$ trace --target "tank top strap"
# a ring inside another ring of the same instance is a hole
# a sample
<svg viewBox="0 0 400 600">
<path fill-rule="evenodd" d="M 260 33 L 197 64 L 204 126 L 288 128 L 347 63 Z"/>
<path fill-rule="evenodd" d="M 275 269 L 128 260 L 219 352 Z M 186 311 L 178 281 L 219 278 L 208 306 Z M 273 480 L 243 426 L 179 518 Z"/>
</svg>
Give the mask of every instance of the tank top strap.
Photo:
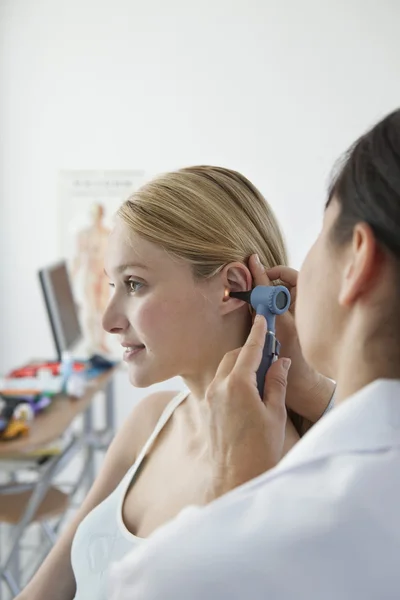
<svg viewBox="0 0 400 600">
<path fill-rule="evenodd" d="M 135 471 L 138 469 L 144 458 L 159 434 L 170 418 L 177 407 L 186 399 L 189 394 L 189 390 L 185 390 L 180 393 L 171 400 L 165 408 L 160 417 L 152 433 L 144 445 L 135 462 L 133 466 Z"/>
</svg>

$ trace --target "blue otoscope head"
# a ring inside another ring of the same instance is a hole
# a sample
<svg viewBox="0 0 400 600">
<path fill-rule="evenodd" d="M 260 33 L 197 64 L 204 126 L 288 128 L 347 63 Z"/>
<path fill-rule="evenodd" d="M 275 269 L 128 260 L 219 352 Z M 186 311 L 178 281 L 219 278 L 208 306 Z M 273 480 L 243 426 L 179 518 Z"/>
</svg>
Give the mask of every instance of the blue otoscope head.
<svg viewBox="0 0 400 600">
<path fill-rule="evenodd" d="M 253 307 L 257 314 L 261 314 L 266 318 L 269 332 L 275 333 L 275 323 L 276 315 L 280 315 L 286 312 L 290 306 L 291 298 L 289 290 L 283 286 L 256 286 L 253 290 L 245 292 L 231 292 L 229 296 L 246 301 Z"/>
<path fill-rule="evenodd" d="M 257 286 L 251 291 L 250 302 L 257 314 L 263 314 L 267 320 L 268 326 L 268 330 L 275 333 L 275 321 L 276 315 L 280 315 L 287 311 L 290 306 L 291 299 L 290 294 L 287 288 L 283 286 Z"/>
<path fill-rule="evenodd" d="M 257 385 L 261 398 L 263 398 L 266 373 L 273 362 L 278 358 L 280 347 L 279 343 L 275 336 L 275 325 L 276 315 L 280 315 L 286 312 L 290 308 L 291 298 L 289 290 L 283 286 L 257 286 L 252 290 L 245 292 L 231 292 L 229 296 L 249 302 L 257 314 L 261 314 L 266 318 L 268 327 L 261 363 L 257 373 Z"/>
</svg>

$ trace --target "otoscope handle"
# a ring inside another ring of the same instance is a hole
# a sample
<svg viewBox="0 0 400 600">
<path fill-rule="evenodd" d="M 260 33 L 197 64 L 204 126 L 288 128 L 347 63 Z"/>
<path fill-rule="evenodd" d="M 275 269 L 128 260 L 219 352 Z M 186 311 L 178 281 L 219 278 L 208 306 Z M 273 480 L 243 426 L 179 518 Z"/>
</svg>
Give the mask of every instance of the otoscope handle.
<svg viewBox="0 0 400 600">
<path fill-rule="evenodd" d="M 268 333 L 266 335 L 262 359 L 261 363 L 257 372 L 257 386 L 261 397 L 263 399 L 266 374 L 272 363 L 279 357 L 280 345 L 275 336 L 275 326 L 276 316 L 284 313 L 289 309 L 291 299 L 289 290 L 283 286 L 261 286 L 261 285 L 245 292 L 230 292 L 229 295 L 249 303 L 256 312 L 264 316 L 267 322 Z"/>
<path fill-rule="evenodd" d="M 257 386 L 261 399 L 264 395 L 265 379 L 268 370 L 273 362 L 278 358 L 280 349 L 280 345 L 275 336 L 274 333 L 269 331 L 266 336 L 263 352 L 262 360 L 256 375 L 257 381 Z"/>
</svg>

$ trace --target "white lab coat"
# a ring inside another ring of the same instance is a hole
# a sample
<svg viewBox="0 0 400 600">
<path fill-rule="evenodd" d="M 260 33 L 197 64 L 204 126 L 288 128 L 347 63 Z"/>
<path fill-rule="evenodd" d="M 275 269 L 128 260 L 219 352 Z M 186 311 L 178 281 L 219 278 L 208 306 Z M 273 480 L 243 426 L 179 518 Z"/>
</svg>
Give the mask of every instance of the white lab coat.
<svg viewBox="0 0 400 600">
<path fill-rule="evenodd" d="M 204 508 L 192 507 L 186 509 L 176 518 L 158 530 L 140 548 L 136 549 L 114 568 L 111 579 L 110 600 L 400 600 L 400 380 L 378 380 L 368 386 L 321 419 L 274 469 L 222 497 Z"/>
</svg>

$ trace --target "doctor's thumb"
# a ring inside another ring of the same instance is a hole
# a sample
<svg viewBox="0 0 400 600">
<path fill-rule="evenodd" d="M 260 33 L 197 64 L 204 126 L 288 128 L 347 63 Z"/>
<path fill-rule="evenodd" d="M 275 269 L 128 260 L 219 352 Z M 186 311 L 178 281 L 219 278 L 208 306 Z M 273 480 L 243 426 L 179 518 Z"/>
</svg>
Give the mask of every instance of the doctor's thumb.
<svg viewBox="0 0 400 600">
<path fill-rule="evenodd" d="M 263 400 L 269 410 L 276 410 L 286 415 L 286 409 L 285 405 L 287 385 L 288 374 L 290 367 L 292 361 L 288 358 L 281 358 L 272 364 L 267 373 L 265 381 L 264 394 Z"/>
</svg>

